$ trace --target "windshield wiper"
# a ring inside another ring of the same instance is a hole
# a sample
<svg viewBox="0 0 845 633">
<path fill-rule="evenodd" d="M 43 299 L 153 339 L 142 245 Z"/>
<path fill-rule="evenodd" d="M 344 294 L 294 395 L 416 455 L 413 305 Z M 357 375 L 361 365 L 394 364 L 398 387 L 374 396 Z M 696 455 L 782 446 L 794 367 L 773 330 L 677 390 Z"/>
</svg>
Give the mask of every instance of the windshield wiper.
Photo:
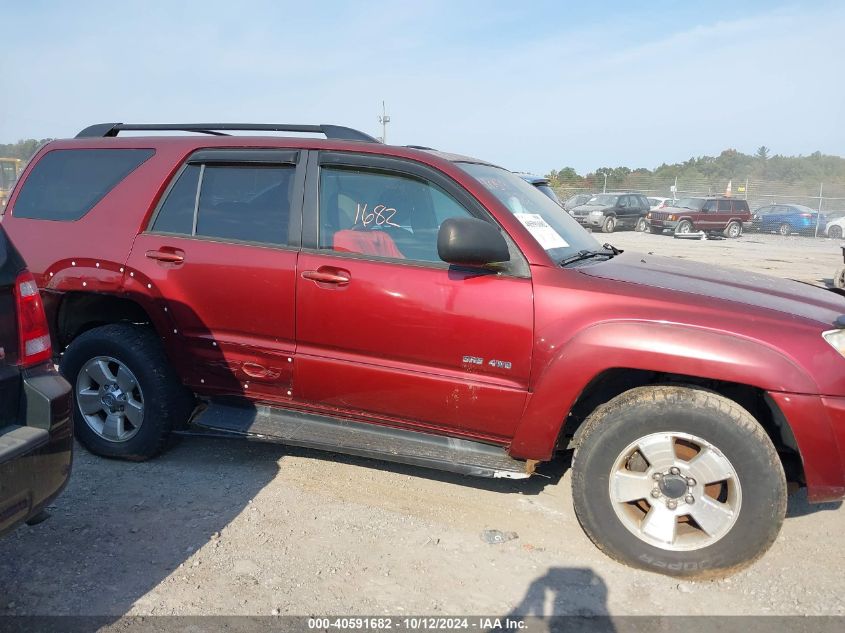
<svg viewBox="0 0 845 633">
<path fill-rule="evenodd" d="M 604 244 L 603 247 L 608 250 L 591 250 L 583 249 L 572 255 L 560 260 L 559 265 L 563 267 L 575 262 L 598 257 L 605 257 L 610 258 L 622 252 L 622 251 L 609 244 Z"/>
</svg>

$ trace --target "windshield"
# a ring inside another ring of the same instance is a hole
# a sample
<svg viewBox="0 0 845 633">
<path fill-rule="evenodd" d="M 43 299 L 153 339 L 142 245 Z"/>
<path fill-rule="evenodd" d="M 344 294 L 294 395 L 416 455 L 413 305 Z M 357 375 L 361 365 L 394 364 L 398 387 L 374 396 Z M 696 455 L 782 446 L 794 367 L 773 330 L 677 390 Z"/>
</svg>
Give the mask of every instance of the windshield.
<svg viewBox="0 0 845 633">
<path fill-rule="evenodd" d="M 592 197 L 586 204 L 593 206 L 613 206 L 616 204 L 617 196 L 608 194 L 601 194 Z"/>
<path fill-rule="evenodd" d="M 673 206 L 680 208 L 687 208 L 693 210 L 701 210 L 705 203 L 705 199 L 701 198 L 682 198 L 676 202 Z"/>
<path fill-rule="evenodd" d="M 492 166 L 472 163 L 456 163 L 465 171 L 474 177 L 508 209 L 527 229 L 547 252 L 553 260 L 558 261 L 582 250 L 595 250 L 600 248 L 600 244 L 561 207 L 534 186 L 527 183 L 518 176 L 504 169 Z"/>
</svg>

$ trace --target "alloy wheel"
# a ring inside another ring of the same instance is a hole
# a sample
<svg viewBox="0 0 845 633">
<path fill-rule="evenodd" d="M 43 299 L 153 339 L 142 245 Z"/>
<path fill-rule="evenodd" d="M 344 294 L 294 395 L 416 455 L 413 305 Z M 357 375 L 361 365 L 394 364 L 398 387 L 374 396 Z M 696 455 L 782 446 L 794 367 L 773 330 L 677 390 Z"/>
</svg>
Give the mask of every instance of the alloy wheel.
<svg viewBox="0 0 845 633">
<path fill-rule="evenodd" d="M 609 480 L 609 494 L 615 514 L 627 529 L 645 543 L 665 550 L 676 551 L 691 551 L 710 546 L 728 533 L 738 518 L 742 502 L 740 481 L 735 468 L 719 449 L 702 438 L 687 433 L 673 432 L 651 434 L 633 442 L 620 453 L 611 470 Z"/>
<path fill-rule="evenodd" d="M 77 405 L 87 424 L 99 437 L 112 442 L 125 442 L 135 436 L 141 427 L 144 417 L 144 397 L 137 379 L 131 370 L 123 363 L 112 357 L 98 356 L 86 362 L 77 376 L 75 392 Z"/>
</svg>

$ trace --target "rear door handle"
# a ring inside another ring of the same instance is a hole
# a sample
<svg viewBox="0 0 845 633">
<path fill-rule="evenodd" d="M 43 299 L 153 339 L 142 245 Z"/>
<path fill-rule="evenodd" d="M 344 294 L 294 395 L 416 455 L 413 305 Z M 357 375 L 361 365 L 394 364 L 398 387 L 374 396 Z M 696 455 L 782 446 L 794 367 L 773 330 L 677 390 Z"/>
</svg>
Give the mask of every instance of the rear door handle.
<svg viewBox="0 0 845 633">
<path fill-rule="evenodd" d="M 310 280 L 320 283 L 343 285 L 350 283 L 350 277 L 347 275 L 317 270 L 315 271 L 303 271 L 301 275 L 304 279 Z"/>
<path fill-rule="evenodd" d="M 175 252 L 162 251 L 158 250 L 150 250 L 145 253 L 146 257 L 152 259 L 162 262 L 171 263 L 184 263 L 184 256 Z"/>
</svg>

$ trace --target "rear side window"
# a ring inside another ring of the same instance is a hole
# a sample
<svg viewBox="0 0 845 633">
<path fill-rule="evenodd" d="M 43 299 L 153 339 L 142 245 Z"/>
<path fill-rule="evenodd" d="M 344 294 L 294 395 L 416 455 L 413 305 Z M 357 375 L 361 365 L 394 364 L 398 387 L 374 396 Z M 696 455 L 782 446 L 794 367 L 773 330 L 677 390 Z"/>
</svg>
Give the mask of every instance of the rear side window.
<svg viewBox="0 0 845 633">
<path fill-rule="evenodd" d="M 154 222 L 152 231 L 278 245 L 287 245 L 293 181 L 296 168 L 292 165 L 200 165 L 191 164 L 186 167 L 169 193 Z"/>
<path fill-rule="evenodd" d="M 734 207 L 734 211 L 740 212 L 744 212 L 749 211 L 748 205 L 747 201 L 743 200 L 734 200 L 733 203 Z"/>
<path fill-rule="evenodd" d="M 718 200 L 718 211 L 725 211 L 729 212 L 732 210 L 731 201 L 729 200 Z"/>
<path fill-rule="evenodd" d="M 153 149 L 68 149 L 50 151 L 40 159 L 24 182 L 13 211 L 14 217 L 60 221 L 76 221 L 84 216 L 130 173 L 154 154 Z"/>
</svg>

